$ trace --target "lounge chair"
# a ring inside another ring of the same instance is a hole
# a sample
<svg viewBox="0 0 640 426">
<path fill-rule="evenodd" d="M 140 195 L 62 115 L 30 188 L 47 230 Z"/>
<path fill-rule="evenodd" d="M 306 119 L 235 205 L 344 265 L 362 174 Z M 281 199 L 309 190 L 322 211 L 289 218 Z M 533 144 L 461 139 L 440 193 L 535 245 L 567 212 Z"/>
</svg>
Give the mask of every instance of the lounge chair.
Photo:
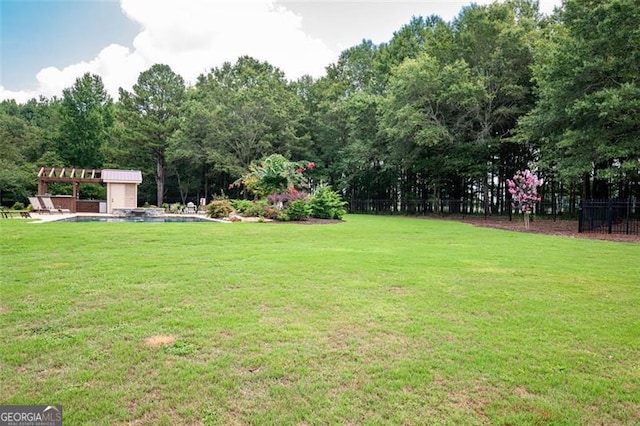
<svg viewBox="0 0 640 426">
<path fill-rule="evenodd" d="M 31 218 L 31 216 L 29 212 L 27 211 L 21 211 L 20 214 L 21 217 L 24 218 Z"/>
<path fill-rule="evenodd" d="M 57 208 L 54 206 L 52 201 L 50 197 L 46 196 L 41 196 L 40 198 L 42 201 L 44 205 L 45 209 L 47 209 L 51 212 L 56 211 L 62 214 L 63 213 L 68 213 L 72 212 L 69 209 Z"/>
<path fill-rule="evenodd" d="M 28 197 L 30 203 L 32 207 L 34 212 L 38 213 L 47 212 L 45 213 L 50 213 L 52 212 L 48 209 L 44 208 L 37 197 Z"/>
<path fill-rule="evenodd" d="M 0 216 L 4 218 L 9 218 L 13 217 L 12 212 L 5 207 L 0 207 Z"/>
</svg>

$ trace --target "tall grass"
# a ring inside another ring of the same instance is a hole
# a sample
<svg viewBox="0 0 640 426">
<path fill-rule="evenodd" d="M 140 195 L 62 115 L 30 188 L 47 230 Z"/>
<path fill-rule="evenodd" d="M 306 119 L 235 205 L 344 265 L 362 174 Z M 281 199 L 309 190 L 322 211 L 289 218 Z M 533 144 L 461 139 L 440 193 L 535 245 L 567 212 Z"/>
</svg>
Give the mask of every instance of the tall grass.
<svg viewBox="0 0 640 426">
<path fill-rule="evenodd" d="M 323 423 L 489 424 L 636 424 L 640 422 L 640 245 L 505 232 L 446 221 L 349 215 L 345 223 L 331 225 L 171 223 L 65 223 L 33 224 L 18 220 L 0 220 L 0 404 L 63 404 L 65 424 L 310 424 Z"/>
</svg>

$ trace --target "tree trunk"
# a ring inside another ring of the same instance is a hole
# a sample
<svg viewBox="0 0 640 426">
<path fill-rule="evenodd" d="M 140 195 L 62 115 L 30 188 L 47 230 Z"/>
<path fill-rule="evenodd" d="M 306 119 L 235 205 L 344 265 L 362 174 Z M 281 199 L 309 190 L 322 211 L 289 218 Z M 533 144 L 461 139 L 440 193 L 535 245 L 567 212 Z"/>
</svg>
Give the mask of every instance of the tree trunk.
<svg viewBox="0 0 640 426">
<path fill-rule="evenodd" d="M 590 177 L 588 173 L 584 173 L 583 176 L 583 182 L 582 199 L 590 199 L 591 197 L 591 184 Z"/>
<path fill-rule="evenodd" d="M 180 174 L 176 169 L 176 175 L 178 183 L 178 187 L 182 204 L 186 204 L 187 203 L 188 191 L 185 191 L 181 181 Z"/>
<path fill-rule="evenodd" d="M 207 170 L 205 165 L 203 165 L 203 180 L 204 186 L 203 184 L 204 190 L 204 196 L 205 200 L 208 200 L 208 181 Z M 225 191 L 229 188 L 224 188 L 223 186 L 223 191 Z"/>
<path fill-rule="evenodd" d="M 165 163 L 163 155 L 159 154 L 156 159 L 156 172 L 155 176 L 157 188 L 157 206 L 160 207 L 163 202 L 164 189 L 165 177 Z"/>
</svg>

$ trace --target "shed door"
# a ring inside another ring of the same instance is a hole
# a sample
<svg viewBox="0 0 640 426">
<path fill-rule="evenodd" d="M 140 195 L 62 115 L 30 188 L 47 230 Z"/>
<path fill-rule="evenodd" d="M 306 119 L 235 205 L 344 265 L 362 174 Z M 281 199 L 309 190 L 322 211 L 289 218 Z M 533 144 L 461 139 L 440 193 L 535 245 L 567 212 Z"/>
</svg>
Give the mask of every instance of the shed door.
<svg viewBox="0 0 640 426">
<path fill-rule="evenodd" d="M 108 202 L 109 204 L 108 209 L 110 214 L 114 208 L 120 208 L 127 207 L 125 189 L 125 185 L 121 184 L 113 183 L 108 184 Z"/>
<path fill-rule="evenodd" d="M 124 188 L 126 207 L 131 208 L 136 208 L 137 206 L 137 185 L 135 184 L 126 184 L 125 183 Z"/>
</svg>

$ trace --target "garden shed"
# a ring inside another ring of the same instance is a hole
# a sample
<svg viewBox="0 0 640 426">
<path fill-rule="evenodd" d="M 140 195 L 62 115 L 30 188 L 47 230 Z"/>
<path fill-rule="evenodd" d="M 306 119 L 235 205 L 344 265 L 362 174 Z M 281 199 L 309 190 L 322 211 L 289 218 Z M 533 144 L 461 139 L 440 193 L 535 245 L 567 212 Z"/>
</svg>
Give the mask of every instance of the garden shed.
<svg viewBox="0 0 640 426">
<path fill-rule="evenodd" d="M 142 181 L 141 171 L 137 170 L 124 170 L 104 169 L 101 174 L 102 180 L 107 186 L 107 213 L 112 213 L 114 208 L 137 208 L 137 187 Z"/>
</svg>

